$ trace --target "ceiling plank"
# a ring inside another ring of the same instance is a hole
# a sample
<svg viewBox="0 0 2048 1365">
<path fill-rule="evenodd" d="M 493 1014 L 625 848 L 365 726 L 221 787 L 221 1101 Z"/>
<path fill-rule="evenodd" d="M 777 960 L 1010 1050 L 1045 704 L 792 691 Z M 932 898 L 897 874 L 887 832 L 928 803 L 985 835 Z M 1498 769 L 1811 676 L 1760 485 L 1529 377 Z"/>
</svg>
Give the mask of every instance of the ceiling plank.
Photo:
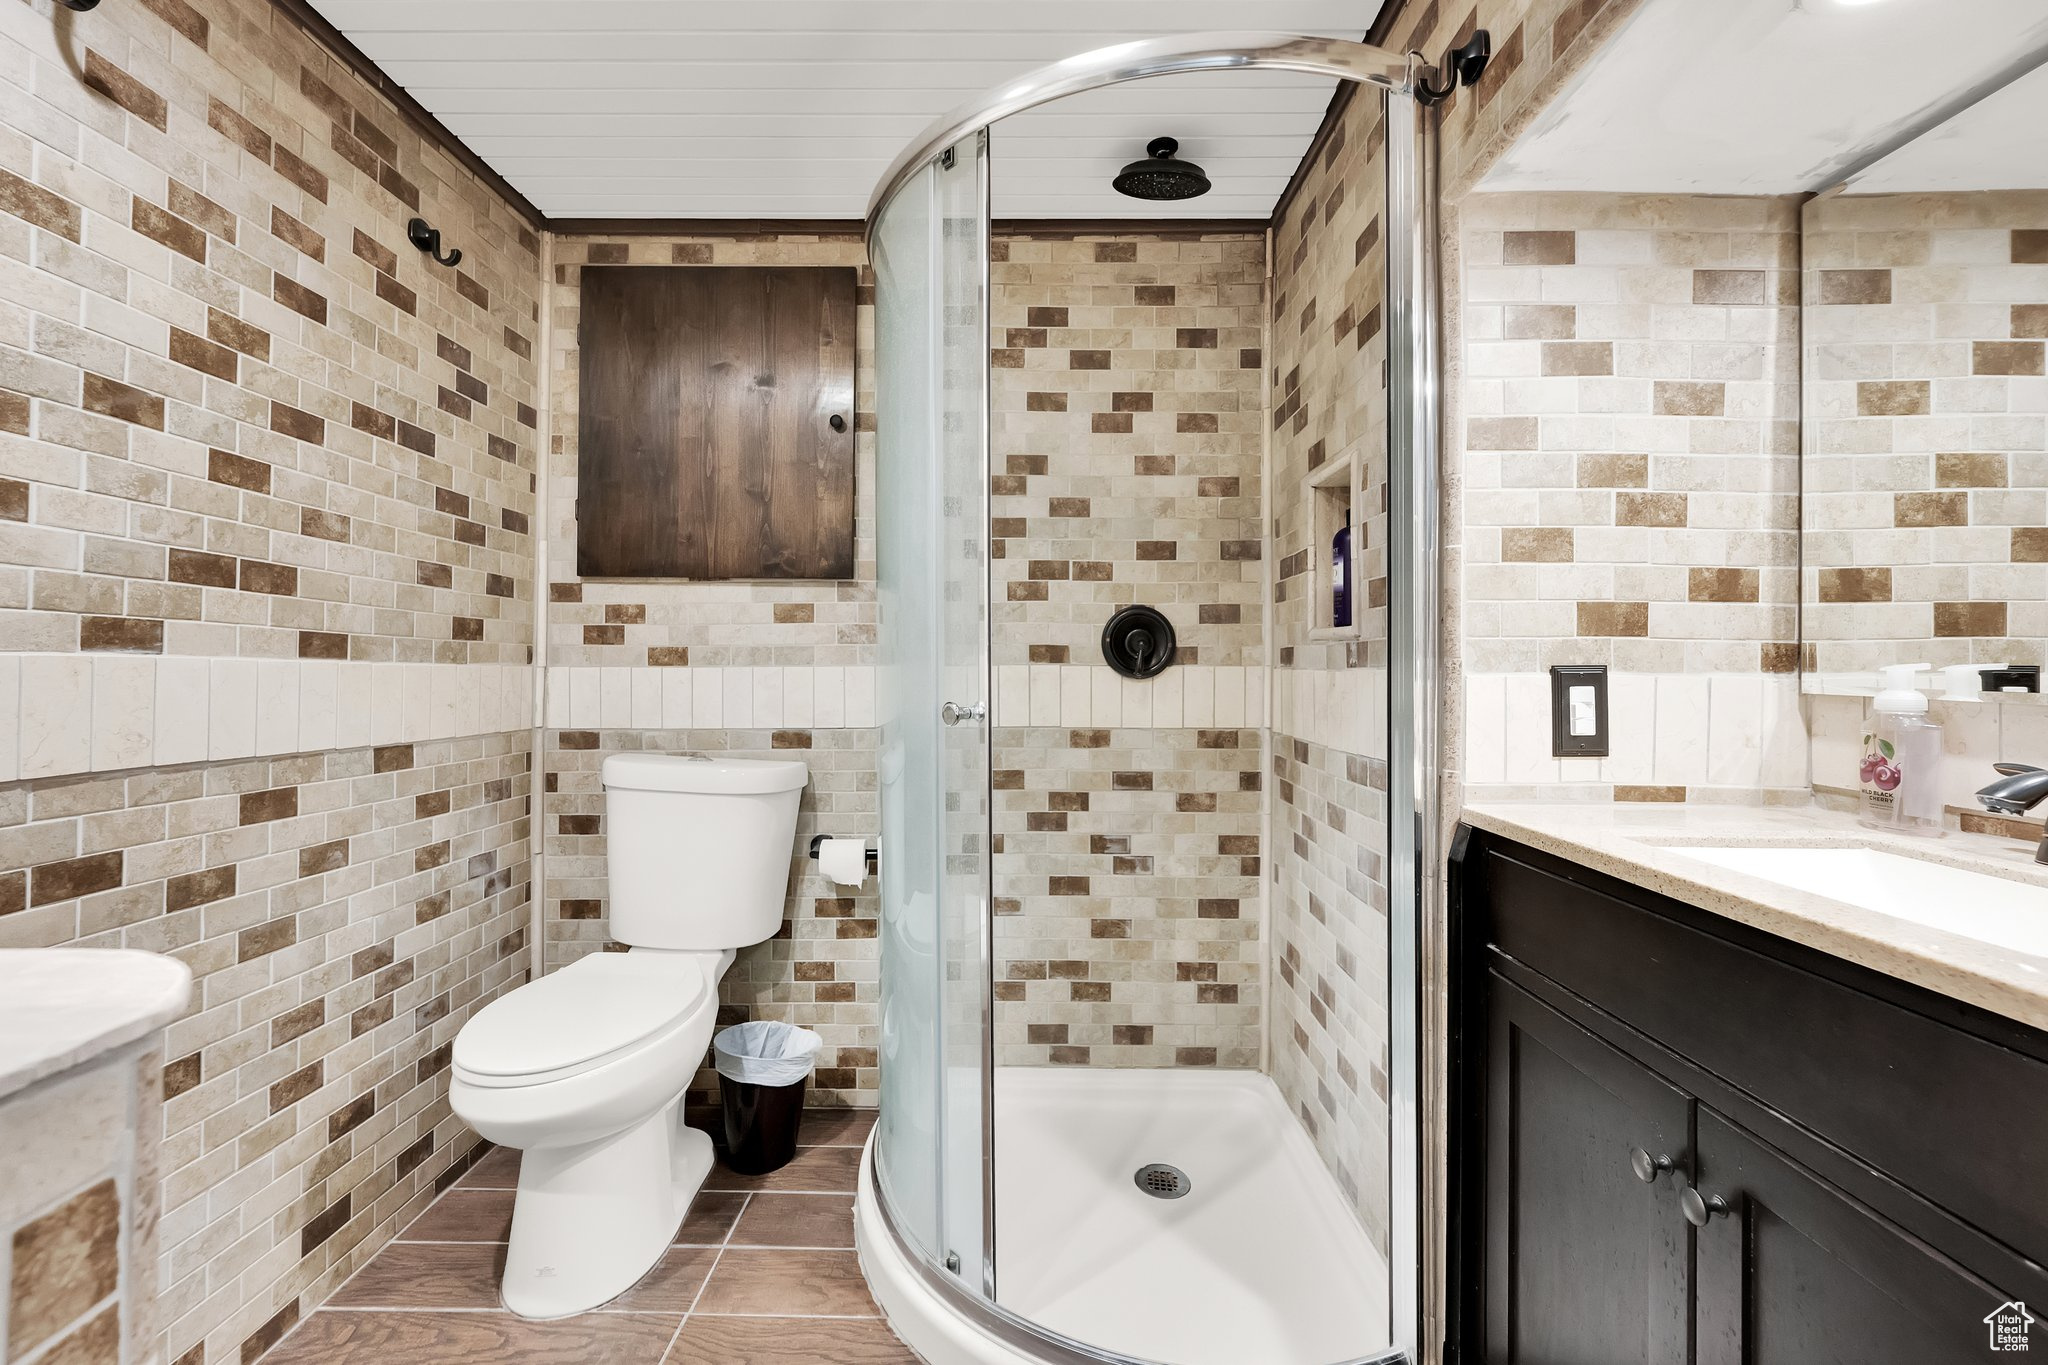
<svg viewBox="0 0 2048 1365">
<path fill-rule="evenodd" d="M 380 68 L 314 8 L 308 0 L 272 0 L 273 8 L 319 43 L 346 67 L 389 100 L 409 126 L 493 189 L 537 231 L 545 227 L 545 216 L 537 206 L 466 145 L 403 88 L 393 83 Z"/>
<path fill-rule="evenodd" d="M 1072 53 L 1141 36 L 1246 25 L 1243 0 L 751 0 L 742 6 L 725 0 L 277 0 L 327 17 L 394 100 L 409 100 L 546 218 L 703 215 L 844 219 L 864 211 L 868 193 L 894 154 L 934 119 L 999 82 Z M 1219 217 L 1266 213 L 1325 110 L 1334 81 L 1278 71 L 1200 73 L 1093 91 L 1011 119 L 995 130 L 992 186 L 999 209 L 1028 217 Z M 1159 206 L 1117 197 L 1108 180 L 1160 134 L 1181 139 L 1184 157 L 1208 168 L 1216 188 L 1200 201 Z M 1259 27 L 1334 35 L 1356 33 L 1363 0 L 1260 0 Z"/>
</svg>

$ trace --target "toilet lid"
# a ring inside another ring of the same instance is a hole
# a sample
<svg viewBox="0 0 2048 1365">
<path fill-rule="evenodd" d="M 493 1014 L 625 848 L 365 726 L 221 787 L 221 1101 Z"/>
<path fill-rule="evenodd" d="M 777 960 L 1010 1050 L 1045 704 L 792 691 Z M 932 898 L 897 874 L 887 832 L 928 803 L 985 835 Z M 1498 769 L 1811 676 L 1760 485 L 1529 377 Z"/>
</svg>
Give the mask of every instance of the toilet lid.
<svg viewBox="0 0 2048 1365">
<path fill-rule="evenodd" d="M 459 1032 L 452 1051 L 455 1065 L 476 1076 L 529 1076 L 594 1065 L 666 1031 L 692 1014 L 708 995 L 707 968 L 718 964 L 718 954 L 637 952 L 592 954 L 503 996 L 477 1013 Z"/>
</svg>

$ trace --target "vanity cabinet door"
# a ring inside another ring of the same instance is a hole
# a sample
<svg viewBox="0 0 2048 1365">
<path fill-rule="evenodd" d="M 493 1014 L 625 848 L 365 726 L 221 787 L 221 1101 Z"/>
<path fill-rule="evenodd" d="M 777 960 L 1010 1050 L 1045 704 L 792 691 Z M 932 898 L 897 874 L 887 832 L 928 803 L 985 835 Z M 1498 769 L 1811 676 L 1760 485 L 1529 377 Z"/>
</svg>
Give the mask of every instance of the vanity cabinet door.
<svg viewBox="0 0 2048 1365">
<path fill-rule="evenodd" d="M 1686 1095 L 1562 1015 L 1496 976 L 1490 976 L 1486 1089 L 1484 1361 L 1492 1365 L 1679 1365 L 1687 1361 L 1689 1229 L 1680 1211 L 1678 1171 L 1686 1170 L 1691 1102 Z"/>
<path fill-rule="evenodd" d="M 1916 1365 L 2009 1358 L 1989 1350 L 1986 1316 L 2020 1293 L 2016 1283 L 2006 1293 L 1704 1106 L 1697 1113 L 1697 1196 L 1689 1216 L 1706 1224 L 1697 1234 L 1697 1361 L 1703 1365 Z"/>
</svg>

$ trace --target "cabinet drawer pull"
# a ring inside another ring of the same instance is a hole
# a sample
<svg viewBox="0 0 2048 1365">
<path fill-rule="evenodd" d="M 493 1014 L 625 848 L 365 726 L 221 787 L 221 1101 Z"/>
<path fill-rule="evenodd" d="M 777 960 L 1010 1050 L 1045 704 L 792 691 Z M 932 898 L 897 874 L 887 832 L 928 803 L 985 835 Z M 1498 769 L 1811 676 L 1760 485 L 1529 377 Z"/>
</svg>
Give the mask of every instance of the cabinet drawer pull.
<svg viewBox="0 0 2048 1365">
<path fill-rule="evenodd" d="M 1652 1157 L 1648 1151 L 1639 1146 L 1630 1150 L 1630 1166 L 1636 1178 L 1646 1184 L 1655 1184 L 1663 1172 L 1671 1170 L 1675 1164 L 1669 1155 L 1662 1154 Z"/>
<path fill-rule="evenodd" d="M 1715 1215 L 1728 1215 L 1731 1206 L 1720 1196 L 1702 1196 L 1696 1187 L 1688 1185 L 1682 1192 L 1680 1197 L 1682 1211 L 1686 1220 L 1696 1228 L 1705 1228 Z"/>
</svg>

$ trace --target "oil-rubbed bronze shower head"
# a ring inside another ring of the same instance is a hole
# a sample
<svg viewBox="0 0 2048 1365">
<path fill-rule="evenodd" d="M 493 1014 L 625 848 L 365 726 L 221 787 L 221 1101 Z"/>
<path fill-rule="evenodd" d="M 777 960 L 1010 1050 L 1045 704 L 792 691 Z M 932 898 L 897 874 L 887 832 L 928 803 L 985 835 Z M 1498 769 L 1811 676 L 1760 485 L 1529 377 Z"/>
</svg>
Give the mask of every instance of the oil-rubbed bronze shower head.
<svg viewBox="0 0 2048 1365">
<path fill-rule="evenodd" d="M 1113 180 L 1113 188 L 1127 196 L 1148 201 L 1174 201 L 1198 197 L 1211 189 L 1211 183 L 1200 165 L 1174 159 L 1179 143 L 1172 137 L 1158 137 L 1147 144 L 1147 159 L 1128 163 Z"/>
</svg>

